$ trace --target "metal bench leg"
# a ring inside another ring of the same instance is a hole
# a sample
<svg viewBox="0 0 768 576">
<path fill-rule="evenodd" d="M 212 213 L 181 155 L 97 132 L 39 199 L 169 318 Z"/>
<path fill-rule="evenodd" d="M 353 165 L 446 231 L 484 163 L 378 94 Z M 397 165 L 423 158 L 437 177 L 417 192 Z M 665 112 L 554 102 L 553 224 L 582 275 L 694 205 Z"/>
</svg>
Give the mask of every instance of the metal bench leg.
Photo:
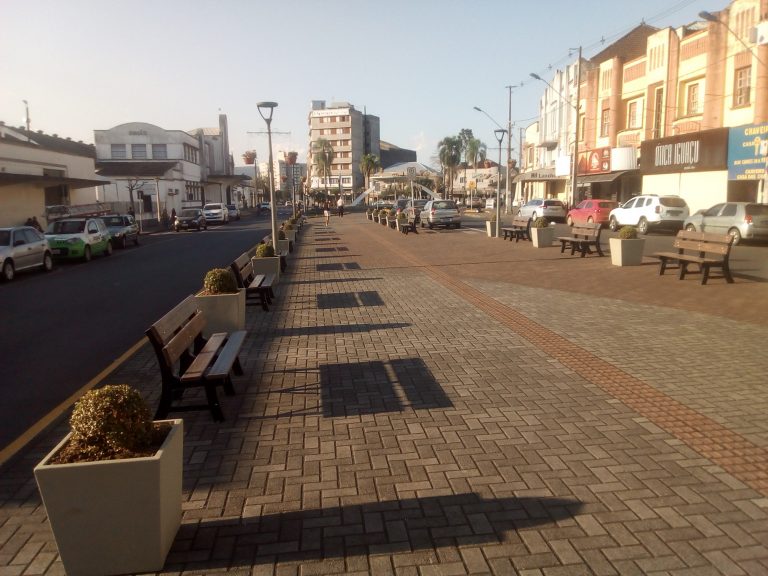
<svg viewBox="0 0 768 576">
<path fill-rule="evenodd" d="M 221 422 L 225 420 L 216 392 L 216 384 L 213 382 L 208 382 L 204 384 L 205 392 L 209 407 L 214 421 Z"/>
<path fill-rule="evenodd" d="M 723 269 L 723 273 L 728 283 L 734 283 L 734 280 L 731 274 L 729 266 L 727 261 L 726 260 L 723 264 L 722 269 Z"/>
<path fill-rule="evenodd" d="M 660 257 L 660 270 L 659 275 L 664 275 L 667 263 L 667 258 L 662 257 L 661 259 Z"/>
<path fill-rule="evenodd" d="M 687 268 L 688 262 L 681 260 L 680 259 L 679 270 L 679 280 L 683 280 L 687 272 Z"/>
<path fill-rule="evenodd" d="M 599 256 L 603 258 L 604 254 L 601 248 L 600 242 L 598 240 L 595 245 L 596 245 L 596 250 Z"/>
<path fill-rule="evenodd" d="M 704 285 L 706 284 L 709 277 L 710 266 L 705 264 L 701 266 L 701 271 L 702 277 L 701 284 Z"/>
</svg>

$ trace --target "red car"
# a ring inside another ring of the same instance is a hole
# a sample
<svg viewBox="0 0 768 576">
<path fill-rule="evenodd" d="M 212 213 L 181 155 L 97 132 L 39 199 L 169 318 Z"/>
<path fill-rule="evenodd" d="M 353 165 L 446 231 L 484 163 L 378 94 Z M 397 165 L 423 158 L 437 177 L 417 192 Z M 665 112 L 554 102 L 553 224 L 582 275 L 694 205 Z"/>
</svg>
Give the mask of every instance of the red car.
<svg viewBox="0 0 768 576">
<path fill-rule="evenodd" d="M 597 223 L 604 225 L 608 223 L 610 211 L 619 206 L 618 202 L 607 200 L 593 199 L 583 201 L 569 211 L 565 220 L 569 226 L 573 226 L 574 224 Z"/>
</svg>

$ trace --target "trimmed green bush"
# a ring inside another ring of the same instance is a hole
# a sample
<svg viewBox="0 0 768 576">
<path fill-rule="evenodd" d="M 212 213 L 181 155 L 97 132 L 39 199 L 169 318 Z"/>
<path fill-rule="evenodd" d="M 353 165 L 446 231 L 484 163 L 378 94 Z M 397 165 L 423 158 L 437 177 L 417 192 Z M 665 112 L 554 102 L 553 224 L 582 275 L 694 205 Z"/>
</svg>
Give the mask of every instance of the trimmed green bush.
<svg viewBox="0 0 768 576">
<path fill-rule="evenodd" d="M 618 237 L 621 239 L 635 239 L 638 237 L 637 230 L 634 226 L 623 226 L 618 233 Z"/>
<path fill-rule="evenodd" d="M 275 252 L 273 246 L 270 244 L 259 244 L 255 252 L 255 257 L 275 257 Z"/>
<path fill-rule="evenodd" d="M 531 226 L 535 228 L 545 228 L 549 226 L 549 221 L 544 217 L 538 217 L 537 219 L 532 222 Z"/>
<path fill-rule="evenodd" d="M 230 269 L 222 268 L 216 268 L 207 272 L 204 279 L 203 286 L 205 294 L 210 295 L 237 293 L 238 291 L 236 280 L 233 273 Z"/>
</svg>

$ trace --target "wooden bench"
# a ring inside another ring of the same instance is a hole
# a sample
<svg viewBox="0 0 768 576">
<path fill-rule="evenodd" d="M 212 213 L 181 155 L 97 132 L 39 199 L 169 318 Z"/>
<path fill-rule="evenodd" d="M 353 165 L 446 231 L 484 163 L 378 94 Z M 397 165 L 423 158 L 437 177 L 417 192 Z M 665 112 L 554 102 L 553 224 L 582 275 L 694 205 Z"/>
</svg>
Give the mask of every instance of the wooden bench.
<svg viewBox="0 0 768 576">
<path fill-rule="evenodd" d="M 521 239 L 526 240 L 530 240 L 530 218 L 526 218 L 518 215 L 514 217 L 513 221 L 509 227 L 502 227 L 501 230 L 503 233 L 503 239 L 507 241 L 508 237 L 510 241 L 514 236 L 516 244 Z"/>
<path fill-rule="evenodd" d="M 419 234 L 414 219 L 408 219 L 404 224 L 402 220 L 398 224 L 399 229 L 403 234 L 407 235 L 411 232 Z"/>
<path fill-rule="evenodd" d="M 227 395 L 235 395 L 230 374 L 243 375 L 238 356 L 246 334 L 245 330 L 228 333 L 214 333 L 207 340 L 201 335 L 206 322 L 203 312 L 197 308 L 195 296 L 189 296 L 150 327 L 146 333 L 155 351 L 160 367 L 162 382 L 161 396 L 155 419 L 165 419 L 170 412 L 210 410 L 214 420 L 220 422 L 225 419 L 216 393 L 217 386 L 222 386 Z M 194 387 L 204 387 L 207 403 L 191 405 L 180 403 L 185 390 Z"/>
<path fill-rule="evenodd" d="M 259 304 L 266 311 L 270 310 L 268 305 L 272 303 L 274 296 L 273 286 L 275 282 L 275 274 L 255 274 L 251 258 L 246 252 L 231 263 L 230 267 L 234 274 L 238 287 L 246 290 L 246 305 L 255 304 Z"/>
<path fill-rule="evenodd" d="M 587 223 L 580 225 L 575 225 L 570 228 L 570 236 L 558 237 L 557 239 L 561 244 L 561 253 L 563 253 L 567 247 L 570 247 L 572 256 L 578 250 L 582 257 L 592 253 L 591 247 L 594 246 L 597 253 L 600 257 L 604 256 L 600 243 L 600 238 L 602 227 L 600 223 Z"/>
<path fill-rule="evenodd" d="M 652 255 L 660 260 L 660 275 L 664 274 L 669 260 L 678 261 L 680 281 L 689 273 L 688 264 L 697 264 L 702 275 L 701 284 L 706 284 L 709 277 L 710 268 L 717 267 L 722 269 L 724 277 L 729 284 L 734 282 L 729 266 L 729 257 L 734 238 L 727 234 L 715 234 L 680 230 L 675 238 L 674 247 L 678 252 L 657 252 Z"/>
</svg>

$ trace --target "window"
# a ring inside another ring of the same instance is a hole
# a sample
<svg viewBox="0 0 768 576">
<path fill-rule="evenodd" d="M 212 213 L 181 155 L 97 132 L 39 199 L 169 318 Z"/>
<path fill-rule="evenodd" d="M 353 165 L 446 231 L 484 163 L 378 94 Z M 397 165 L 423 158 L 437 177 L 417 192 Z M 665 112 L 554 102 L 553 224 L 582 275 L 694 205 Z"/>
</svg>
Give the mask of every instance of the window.
<svg viewBox="0 0 768 576">
<path fill-rule="evenodd" d="M 654 97 L 653 126 L 653 138 L 658 138 L 662 137 L 662 123 L 663 101 L 663 88 L 656 88 Z"/>
<path fill-rule="evenodd" d="M 698 82 L 686 85 L 686 105 L 685 114 L 686 116 L 695 115 L 700 113 L 699 84 Z"/>
<path fill-rule="evenodd" d="M 146 144 L 131 144 L 131 157 L 134 159 L 147 159 L 147 148 Z"/>
<path fill-rule="evenodd" d="M 167 159 L 167 144 L 152 144 L 152 159 Z"/>
<path fill-rule="evenodd" d="M 111 159 L 126 159 L 126 144 L 111 144 Z"/>
<path fill-rule="evenodd" d="M 733 107 L 740 107 L 750 105 L 750 88 L 751 66 L 748 66 L 736 69 L 734 78 L 733 101 Z"/>
<path fill-rule="evenodd" d="M 607 137 L 609 133 L 610 113 L 610 109 L 606 109 L 602 111 L 601 117 L 600 136 L 603 137 Z"/>
<path fill-rule="evenodd" d="M 737 205 L 735 204 L 726 204 L 720 216 L 735 216 L 737 211 Z"/>
<path fill-rule="evenodd" d="M 633 101 L 628 103 L 627 112 L 627 116 L 626 129 L 634 129 L 640 127 L 639 116 L 639 110 L 638 101 Z"/>
</svg>

